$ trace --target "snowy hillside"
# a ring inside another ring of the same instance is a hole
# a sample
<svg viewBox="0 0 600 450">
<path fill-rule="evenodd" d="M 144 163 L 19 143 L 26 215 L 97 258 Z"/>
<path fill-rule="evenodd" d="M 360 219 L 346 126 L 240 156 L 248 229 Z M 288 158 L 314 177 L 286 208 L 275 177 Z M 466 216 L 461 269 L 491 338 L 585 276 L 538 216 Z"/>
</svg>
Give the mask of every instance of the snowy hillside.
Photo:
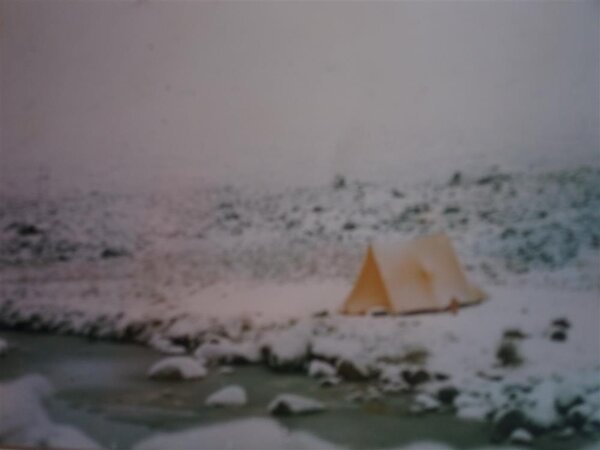
<svg viewBox="0 0 600 450">
<path fill-rule="evenodd" d="M 2 326 L 140 342 L 166 354 L 188 354 L 168 360 L 199 364 L 210 373 L 222 364 L 261 363 L 277 371 L 302 372 L 324 385 L 351 382 L 368 383 L 370 389 L 356 394 L 355 402 L 396 394 L 412 396 L 414 415 L 448 410 L 465 419 L 491 422 L 492 438 L 500 442 L 551 433 L 598 433 L 600 429 L 600 344 L 598 340 L 600 231 L 600 169 L 583 169 L 536 175 L 489 172 L 482 174 L 456 174 L 449 180 L 415 186 L 372 185 L 337 178 L 331 186 L 265 194 L 223 188 L 154 197 L 91 196 L 30 203 L 6 199 L 0 212 L 1 260 L 0 322 Z M 469 274 L 488 291 L 490 300 L 457 313 L 393 317 L 345 317 L 336 313 L 359 267 L 366 243 L 372 240 L 399 240 L 437 231 L 449 233 Z"/>
<path fill-rule="evenodd" d="M 578 289 L 598 286 L 597 270 L 592 263 L 600 247 L 600 234 L 596 226 L 600 218 L 600 168 L 583 168 L 578 170 L 531 175 L 492 171 L 480 174 L 455 174 L 452 179 L 414 186 L 369 184 L 338 179 L 330 186 L 264 194 L 225 187 L 194 192 L 136 197 L 98 194 L 77 197 L 27 201 L 4 198 L 0 204 L 0 267 L 10 270 L 29 263 L 61 272 L 77 271 L 93 262 L 101 261 L 95 268 L 110 277 L 122 276 L 143 261 L 151 260 L 163 272 L 186 274 L 206 284 L 229 278 L 247 278 L 279 281 L 312 277 L 353 277 L 366 244 L 369 240 L 402 240 L 413 236 L 442 231 L 450 235 L 468 270 L 487 283 L 501 283 L 518 278 L 529 284 L 553 285 Z"/>
</svg>

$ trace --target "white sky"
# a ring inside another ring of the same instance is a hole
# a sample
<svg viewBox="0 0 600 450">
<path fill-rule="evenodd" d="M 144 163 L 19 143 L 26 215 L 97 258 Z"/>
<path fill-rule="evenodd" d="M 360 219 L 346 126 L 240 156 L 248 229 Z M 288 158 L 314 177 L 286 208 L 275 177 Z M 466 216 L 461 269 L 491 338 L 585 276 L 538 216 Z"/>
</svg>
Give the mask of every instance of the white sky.
<svg viewBox="0 0 600 450">
<path fill-rule="evenodd" d="M 221 2 L 167 1 L 1 0 L 1 120 L 0 187 L 28 193 L 37 190 L 43 175 L 45 191 L 54 192 L 77 189 L 144 190 L 207 182 L 261 185 L 326 183 L 337 172 L 368 179 L 398 180 L 444 174 L 456 169 L 494 163 L 525 168 L 534 165 L 586 164 L 599 162 L 600 1 L 383 2 Z"/>
</svg>

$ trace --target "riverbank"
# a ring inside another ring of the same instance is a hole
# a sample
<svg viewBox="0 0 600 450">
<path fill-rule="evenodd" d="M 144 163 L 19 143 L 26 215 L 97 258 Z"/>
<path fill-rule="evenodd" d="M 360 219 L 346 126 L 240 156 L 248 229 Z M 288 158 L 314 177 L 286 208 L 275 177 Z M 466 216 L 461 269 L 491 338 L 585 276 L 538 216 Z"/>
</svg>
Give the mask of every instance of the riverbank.
<svg viewBox="0 0 600 450">
<path fill-rule="evenodd" d="M 0 383 L 31 373 L 43 373 L 56 388 L 56 393 L 46 402 L 52 420 L 75 426 L 104 447 L 114 449 L 130 449 L 137 443 L 161 433 L 169 433 L 251 418 L 269 418 L 266 406 L 279 392 L 290 392 L 318 399 L 327 406 L 327 412 L 318 415 L 283 418 L 278 421 L 285 429 L 308 433 L 342 448 L 398 448 L 416 441 L 435 441 L 463 449 L 481 447 L 488 443 L 488 427 L 477 422 L 458 419 L 449 414 L 416 415 L 410 412 L 410 402 L 407 396 L 396 394 L 361 404 L 347 399 L 349 394 L 367 389 L 368 383 L 356 382 L 325 388 L 320 387 L 317 381 L 298 374 L 275 373 L 258 366 L 236 367 L 231 374 L 213 371 L 206 379 L 188 382 L 153 381 L 146 377 L 147 368 L 160 357 L 155 352 L 139 346 L 104 342 L 90 342 L 82 338 L 4 331 L 0 334 L 10 342 L 13 349 L 2 361 Z M 237 383 L 248 389 L 249 401 L 246 406 L 232 409 L 216 409 L 203 405 L 206 397 L 221 387 Z M 574 449 L 584 448 L 594 440 L 589 437 L 575 436 L 567 441 L 558 442 L 547 438 L 536 442 L 532 448 L 559 450 L 567 444 Z"/>
</svg>

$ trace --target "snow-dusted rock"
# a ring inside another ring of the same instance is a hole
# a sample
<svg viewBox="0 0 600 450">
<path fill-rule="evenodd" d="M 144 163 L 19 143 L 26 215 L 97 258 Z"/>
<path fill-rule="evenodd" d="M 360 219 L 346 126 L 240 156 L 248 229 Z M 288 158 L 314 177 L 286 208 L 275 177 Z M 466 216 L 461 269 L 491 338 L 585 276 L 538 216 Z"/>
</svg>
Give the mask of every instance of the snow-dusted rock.
<svg viewBox="0 0 600 450">
<path fill-rule="evenodd" d="M 403 379 L 409 386 L 413 387 L 427 382 L 431 379 L 431 375 L 426 370 L 422 369 L 406 369 L 401 372 Z"/>
<path fill-rule="evenodd" d="M 567 380 L 558 385 L 555 400 L 556 407 L 559 412 L 565 414 L 573 407 L 583 402 L 585 397 L 584 386 L 571 380 Z"/>
<path fill-rule="evenodd" d="M 363 357 L 356 357 L 351 359 L 342 359 L 338 361 L 336 369 L 339 376 L 345 380 L 352 381 L 363 381 L 371 378 L 372 372 L 370 367 Z"/>
<path fill-rule="evenodd" d="M 308 376 L 315 378 L 330 378 L 336 376 L 336 369 L 330 364 L 324 361 L 320 360 L 312 360 L 309 365 L 308 370 Z"/>
<path fill-rule="evenodd" d="M 552 426 L 560 420 L 555 404 L 556 383 L 550 379 L 536 385 L 527 396 L 526 402 L 522 409 L 529 422 L 536 426 L 546 429 Z"/>
<path fill-rule="evenodd" d="M 205 426 L 190 430 L 179 432 L 160 434 L 149 438 L 135 445 L 133 450 L 160 450 L 169 449 L 173 450 L 198 448 L 201 442 L 202 448 L 211 449 L 281 449 L 310 450 L 315 449 L 332 450 L 341 449 L 306 432 L 288 430 L 274 420 L 263 418 L 251 418 L 238 420 L 231 422 Z"/>
<path fill-rule="evenodd" d="M 247 395 L 245 390 L 242 386 L 236 385 L 230 385 L 219 390 L 208 397 L 204 403 L 208 406 L 225 407 L 232 406 L 244 406 L 247 402 Z"/>
<path fill-rule="evenodd" d="M 407 390 L 408 386 L 404 380 L 401 373 L 402 369 L 401 366 L 397 365 L 383 364 L 378 367 L 379 371 L 379 375 L 378 375 L 381 391 L 388 393 L 398 393 Z"/>
<path fill-rule="evenodd" d="M 448 405 L 452 405 L 460 393 L 454 386 L 444 386 L 437 391 L 436 396 L 439 401 L 443 404 Z"/>
<path fill-rule="evenodd" d="M 148 342 L 149 346 L 154 349 L 161 353 L 169 355 L 181 355 L 185 353 L 185 348 L 181 346 L 174 344 L 168 339 L 162 336 L 155 334 L 151 338 Z"/>
<path fill-rule="evenodd" d="M 355 391 L 351 392 L 345 396 L 345 400 L 349 401 L 350 402 L 356 403 L 364 401 L 364 393 L 361 391 Z"/>
<path fill-rule="evenodd" d="M 182 356 L 173 356 L 161 360 L 154 364 L 148 371 L 148 375 L 150 378 L 166 380 L 186 380 L 202 378 L 207 374 L 205 367 L 198 361 L 194 358 Z"/>
<path fill-rule="evenodd" d="M 34 445 L 46 436 L 50 427 L 50 420 L 42 406 L 41 400 L 49 395 L 52 391 L 50 383 L 40 375 L 30 375 L 8 383 L 0 383 L 0 396 L 3 405 L 11 405 L 0 408 L 0 442 L 16 445 Z"/>
<path fill-rule="evenodd" d="M 277 333 L 272 333 L 263 340 L 262 347 L 265 354 L 267 364 L 271 367 L 279 369 L 300 369 L 308 356 L 310 332 L 305 326 L 294 326 Z"/>
<path fill-rule="evenodd" d="M 590 403 L 586 402 L 585 403 L 579 404 L 570 409 L 568 413 L 567 418 L 568 423 L 577 428 L 581 427 L 592 421 L 594 417 L 594 413 L 598 410 Z"/>
<path fill-rule="evenodd" d="M 41 400 L 50 395 L 54 391 L 47 379 L 38 375 L 29 375 L 11 382 L 0 384 L 0 396 L 2 403 L 0 410 L 0 444 L 6 444 L 13 446 L 54 448 L 75 448 L 96 449 L 100 447 L 87 436 L 73 427 L 56 424 L 51 421 L 42 405 Z"/>
<path fill-rule="evenodd" d="M 491 439 L 495 442 L 504 442 L 510 437 L 515 430 L 522 429 L 527 429 L 528 422 L 527 418 L 523 412 L 517 409 L 513 409 L 507 410 L 498 411 L 493 420 L 493 427 Z"/>
<path fill-rule="evenodd" d="M 234 368 L 230 366 L 220 366 L 218 372 L 220 373 L 218 374 L 222 374 L 226 375 L 234 373 Z"/>
<path fill-rule="evenodd" d="M 531 444 L 533 440 L 533 437 L 530 432 L 522 428 L 518 428 L 513 431 L 510 435 L 508 439 L 510 443 L 525 445 Z"/>
<path fill-rule="evenodd" d="M 420 393 L 414 398 L 414 402 L 410 409 L 413 413 L 430 412 L 435 411 L 439 409 L 440 405 L 439 401 L 430 395 L 426 393 Z"/>
<path fill-rule="evenodd" d="M 568 439 L 572 438 L 575 434 L 575 429 L 569 426 L 562 429 L 555 434 L 556 438 L 561 439 Z"/>
<path fill-rule="evenodd" d="M 472 403 L 470 404 L 465 404 L 457 408 L 456 415 L 458 417 L 465 420 L 484 421 L 490 412 L 490 407 L 482 403 Z"/>
<path fill-rule="evenodd" d="M 287 415 L 304 414 L 320 412 L 325 410 L 325 405 L 317 400 L 293 394 L 279 394 L 268 406 L 268 411 L 274 415 Z"/>
<path fill-rule="evenodd" d="M 257 345 L 253 341 L 234 342 L 226 338 L 212 338 L 198 347 L 194 352 L 194 356 L 199 359 L 211 363 L 251 363 L 260 361 L 260 353 Z"/>
<path fill-rule="evenodd" d="M 328 377 L 320 379 L 319 385 L 325 388 L 335 386 L 340 384 L 342 380 L 339 377 L 335 376 L 331 376 L 333 377 Z"/>
<path fill-rule="evenodd" d="M 361 357 L 365 351 L 361 342 L 355 339 L 344 339 L 339 337 L 327 336 L 318 336 L 311 339 L 311 353 L 312 355 L 328 361 L 349 360 L 354 360 Z"/>
</svg>

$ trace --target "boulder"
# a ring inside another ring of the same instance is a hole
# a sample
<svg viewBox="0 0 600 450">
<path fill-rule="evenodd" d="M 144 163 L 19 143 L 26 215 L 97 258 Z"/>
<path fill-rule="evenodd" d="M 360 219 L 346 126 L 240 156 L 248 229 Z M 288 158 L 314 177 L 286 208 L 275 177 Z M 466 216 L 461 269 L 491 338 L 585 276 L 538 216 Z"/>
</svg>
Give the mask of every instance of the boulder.
<svg viewBox="0 0 600 450">
<path fill-rule="evenodd" d="M 268 411 L 273 415 L 283 416 L 315 413 L 324 411 L 325 407 L 323 403 L 313 399 L 293 394 L 279 394 L 268 406 Z"/>
<path fill-rule="evenodd" d="M 247 395 L 245 390 L 242 386 L 236 385 L 230 385 L 219 390 L 212 394 L 206 399 L 205 404 L 206 406 L 223 407 L 235 407 L 244 406 L 247 402 Z"/>
</svg>

